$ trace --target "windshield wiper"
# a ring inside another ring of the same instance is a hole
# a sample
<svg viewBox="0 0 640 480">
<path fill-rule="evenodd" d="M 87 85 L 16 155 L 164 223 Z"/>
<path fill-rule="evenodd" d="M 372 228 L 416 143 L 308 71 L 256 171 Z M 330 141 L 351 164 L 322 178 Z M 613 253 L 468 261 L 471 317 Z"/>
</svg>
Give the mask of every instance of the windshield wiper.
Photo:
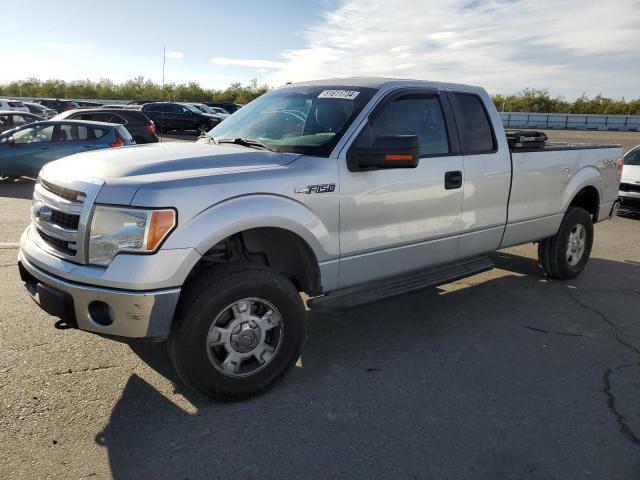
<svg viewBox="0 0 640 480">
<path fill-rule="evenodd" d="M 228 138 L 218 139 L 216 143 L 220 144 L 224 144 L 226 143 L 231 144 L 235 144 L 252 148 L 263 149 L 263 150 L 274 151 L 268 147 L 260 141 L 253 139 L 249 139 L 241 137 L 232 139 Z"/>
</svg>

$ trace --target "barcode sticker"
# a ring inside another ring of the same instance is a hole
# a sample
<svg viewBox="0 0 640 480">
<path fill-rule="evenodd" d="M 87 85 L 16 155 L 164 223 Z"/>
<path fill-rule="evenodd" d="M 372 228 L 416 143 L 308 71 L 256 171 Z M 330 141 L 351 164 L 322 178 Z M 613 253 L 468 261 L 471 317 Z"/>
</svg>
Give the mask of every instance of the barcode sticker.
<svg viewBox="0 0 640 480">
<path fill-rule="evenodd" d="M 324 90 L 319 94 L 317 98 L 333 98 L 340 99 L 353 100 L 359 95 L 360 91 L 336 90 Z"/>
</svg>

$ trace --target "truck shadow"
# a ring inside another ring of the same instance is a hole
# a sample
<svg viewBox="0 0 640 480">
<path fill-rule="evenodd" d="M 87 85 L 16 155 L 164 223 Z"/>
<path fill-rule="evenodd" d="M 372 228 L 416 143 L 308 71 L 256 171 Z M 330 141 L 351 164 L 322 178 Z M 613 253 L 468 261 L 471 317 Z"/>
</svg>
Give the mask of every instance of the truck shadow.
<svg viewBox="0 0 640 480">
<path fill-rule="evenodd" d="M 35 181 L 32 179 L 26 177 L 22 177 L 18 179 L 0 179 L 0 197 L 23 199 L 30 199 L 32 198 Z"/>
<path fill-rule="evenodd" d="M 599 291 L 640 285 L 639 264 L 593 259 L 581 277 L 570 283 L 547 280 L 533 259 L 500 252 L 495 257 L 500 276 L 481 274 L 441 288 L 414 293 L 343 312 L 310 311 L 307 344 L 300 364 L 286 379 L 264 395 L 240 403 L 213 403 L 194 393 L 177 388 L 198 412 L 188 413 L 138 375 L 132 374 L 103 431 L 96 436 L 96 442 L 107 449 L 112 478 L 401 478 L 468 477 L 472 471 L 474 478 L 556 478 L 558 461 L 569 472 L 603 468 L 603 473 L 636 471 L 640 467 L 630 445 L 626 461 L 615 455 L 590 457 L 580 443 L 591 437 L 603 443 L 609 434 L 619 436 L 614 416 L 608 417 L 601 372 L 627 354 L 599 316 L 573 300 L 574 295 L 581 303 L 598 302 Z M 163 344 L 137 344 L 131 348 L 157 372 L 176 383 Z M 617 321 L 617 308 L 629 309 L 638 299 L 638 291 L 632 296 L 606 312 L 612 322 Z M 563 439 L 563 445 L 574 453 L 568 457 L 549 450 L 548 437 Z M 579 356 L 582 369 L 577 373 L 567 359 Z M 630 335 L 640 341 L 637 323 Z"/>
</svg>

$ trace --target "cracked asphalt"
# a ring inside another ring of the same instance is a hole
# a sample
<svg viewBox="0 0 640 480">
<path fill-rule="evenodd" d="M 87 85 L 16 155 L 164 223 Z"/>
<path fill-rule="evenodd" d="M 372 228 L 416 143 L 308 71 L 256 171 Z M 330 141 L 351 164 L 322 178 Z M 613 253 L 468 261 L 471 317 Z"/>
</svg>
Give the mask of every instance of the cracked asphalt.
<svg viewBox="0 0 640 480">
<path fill-rule="evenodd" d="M 24 292 L 17 273 L 15 243 L 27 223 L 32 182 L 0 183 L 0 394 L 0 478 L 121 479 L 196 478 L 280 479 L 287 478 L 500 479 L 640 479 L 640 212 L 626 211 L 612 221 L 598 224 L 592 257 L 583 274 L 569 283 L 546 279 L 537 263 L 535 245 L 526 245 L 497 252 L 494 270 L 434 289 L 386 300 L 345 312 L 310 311 L 305 353 L 291 374 L 267 394 L 241 403 L 214 404 L 177 385 L 162 344 L 123 344 L 74 330 L 55 330 L 53 318 L 41 312 Z M 640 144 L 639 135 L 623 137 Z"/>
</svg>

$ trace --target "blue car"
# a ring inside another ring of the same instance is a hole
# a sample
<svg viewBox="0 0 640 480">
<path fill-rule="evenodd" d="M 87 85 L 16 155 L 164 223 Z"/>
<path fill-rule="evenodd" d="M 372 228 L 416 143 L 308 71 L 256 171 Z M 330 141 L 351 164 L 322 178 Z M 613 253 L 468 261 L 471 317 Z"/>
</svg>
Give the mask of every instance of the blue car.
<svg viewBox="0 0 640 480">
<path fill-rule="evenodd" d="M 62 121 L 44 121 L 36 122 L 6 131 L 0 134 L 0 177 L 18 177 L 23 176 L 36 177 L 43 165 L 59 158 L 80 152 L 136 144 L 129 133 L 123 125 L 92 121 L 60 120 Z"/>
</svg>

